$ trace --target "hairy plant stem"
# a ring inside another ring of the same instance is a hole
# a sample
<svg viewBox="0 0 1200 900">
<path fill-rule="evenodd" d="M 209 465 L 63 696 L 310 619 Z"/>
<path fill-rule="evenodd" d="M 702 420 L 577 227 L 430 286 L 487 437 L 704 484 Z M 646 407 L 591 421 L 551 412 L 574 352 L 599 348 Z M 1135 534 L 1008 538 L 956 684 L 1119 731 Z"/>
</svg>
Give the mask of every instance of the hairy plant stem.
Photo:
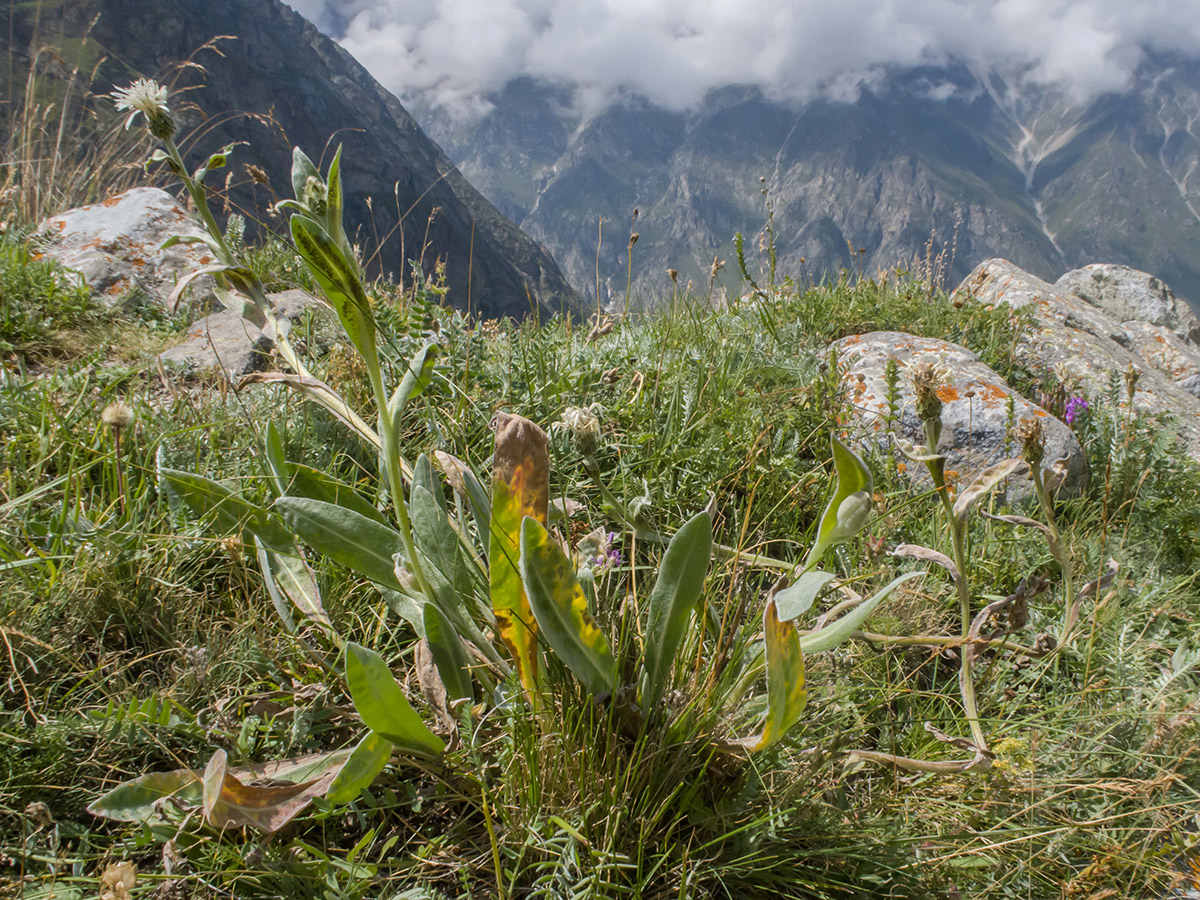
<svg viewBox="0 0 1200 900">
<path fill-rule="evenodd" d="M 953 547 L 954 559 L 959 575 L 955 582 L 959 598 L 963 647 L 960 653 L 959 683 L 964 708 L 973 739 L 980 750 L 987 751 L 987 743 L 980 724 L 972 674 L 974 655 L 974 649 L 966 643 L 969 639 L 971 623 L 970 592 L 967 577 L 967 557 L 965 543 L 965 524 L 956 518 L 944 475 L 944 458 L 926 463 L 947 518 Z M 934 419 L 928 419 L 923 424 L 930 453 L 935 452 L 940 422 Z"/>
<path fill-rule="evenodd" d="M 395 425 L 388 408 L 388 398 L 383 382 L 378 357 L 372 352 L 372 358 L 365 359 L 378 412 L 378 427 L 389 488 L 401 537 L 410 566 L 420 588 L 427 600 L 432 601 L 434 595 L 418 558 L 406 501 L 399 451 L 396 440 Z"/>
<path fill-rule="evenodd" d="M 222 264 L 231 267 L 240 265 L 238 259 L 229 247 L 208 203 L 204 185 L 188 174 L 184 161 L 173 139 L 169 137 L 161 140 L 178 176 L 182 181 L 205 228 L 213 242 L 211 246 Z M 271 303 L 259 278 L 252 274 L 243 286 L 254 304 L 262 313 L 266 322 L 270 324 L 273 332 L 273 343 L 286 363 L 301 377 L 311 377 L 310 373 L 300 360 L 273 312 Z M 215 277 L 224 288 L 225 279 L 218 273 Z"/>
</svg>

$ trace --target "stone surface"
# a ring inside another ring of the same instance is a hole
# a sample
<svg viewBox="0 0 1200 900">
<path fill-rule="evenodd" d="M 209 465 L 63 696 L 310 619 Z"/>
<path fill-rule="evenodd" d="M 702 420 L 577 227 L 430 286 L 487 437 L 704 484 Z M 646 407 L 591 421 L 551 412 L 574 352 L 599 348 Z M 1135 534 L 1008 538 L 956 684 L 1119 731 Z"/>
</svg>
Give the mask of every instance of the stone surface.
<svg viewBox="0 0 1200 900">
<path fill-rule="evenodd" d="M 1053 286 L 1058 293 L 1075 295 L 1104 311 L 1120 322 L 1146 323 L 1168 329 L 1184 341 L 1200 347 L 1200 321 L 1185 302 L 1176 297 L 1170 287 L 1151 274 L 1120 265 L 1110 264 L 1094 264 L 1064 273 Z"/>
<path fill-rule="evenodd" d="M 222 373 L 233 379 L 263 368 L 268 362 L 272 343 L 255 325 L 231 312 L 223 311 L 203 317 L 191 326 L 184 341 L 175 347 L 161 354 L 160 359 L 166 364 L 180 367 L 190 372 Z"/>
<path fill-rule="evenodd" d="M 1139 356 L 1152 368 L 1164 375 L 1178 386 L 1194 396 L 1200 397 L 1200 348 L 1182 339 L 1170 328 L 1139 321 L 1122 322 L 1122 328 L 1129 340 L 1125 347 Z"/>
<path fill-rule="evenodd" d="M 1197 379 L 1182 370 L 1172 369 L 1171 358 L 1189 348 L 1181 341 L 1172 344 L 1161 332 L 1151 342 L 1163 350 L 1150 351 L 1139 335 L 1146 333 L 1145 327 L 1124 325 L 1080 297 L 1059 292 L 1054 287 L 1004 260 L 992 259 L 981 263 L 953 292 L 952 300 L 972 301 L 1029 310 L 1036 325 L 1024 335 L 1019 349 L 1033 369 L 1055 373 L 1060 381 L 1075 385 L 1096 399 L 1105 397 L 1114 373 L 1120 375 L 1133 366 L 1140 374 L 1133 403 L 1139 410 L 1166 423 L 1168 418 L 1186 443 L 1192 456 L 1200 460 L 1200 404 L 1189 388 Z M 1179 382 L 1160 370 L 1160 366 L 1181 374 Z"/>
<path fill-rule="evenodd" d="M 203 232 L 171 194 L 152 187 L 135 188 L 96 205 L 69 210 L 46 220 L 39 229 L 46 238 L 39 252 L 80 273 L 97 298 L 108 305 L 116 304 L 137 288 L 146 301 L 164 305 L 177 280 L 192 270 L 217 261 L 204 244 L 178 244 L 164 250 L 160 247 L 170 236 L 201 236 Z M 201 306 L 215 304 L 212 279 L 202 278 L 193 283 L 189 296 L 192 302 Z"/>
<path fill-rule="evenodd" d="M 1010 435 L 1009 402 L 1013 402 L 1013 422 L 1032 417 L 1042 420 L 1046 442 L 1046 465 L 1062 457 L 1069 459 L 1066 492 L 1079 491 L 1086 477 L 1086 465 L 1081 446 L 1068 426 L 1013 391 L 1002 378 L 966 348 L 944 341 L 896 332 L 878 332 L 847 337 L 833 344 L 853 411 L 852 438 L 858 442 L 871 441 L 881 448 L 891 447 L 888 431 L 917 444 L 924 444 L 923 428 L 915 408 L 915 397 L 910 376 L 912 365 L 929 360 L 943 368 L 945 376 L 938 394 L 942 402 L 943 431 L 937 450 L 945 456 L 947 480 L 965 487 L 981 469 L 1017 454 L 1014 435 Z M 894 420 L 888 425 L 888 388 L 884 371 L 889 357 L 899 364 L 898 405 Z M 907 460 L 897 452 L 897 462 L 915 484 L 928 484 L 930 480 L 924 465 Z M 1032 494 L 1032 484 L 1027 478 L 1010 482 L 1008 493 L 1010 500 Z"/>
</svg>

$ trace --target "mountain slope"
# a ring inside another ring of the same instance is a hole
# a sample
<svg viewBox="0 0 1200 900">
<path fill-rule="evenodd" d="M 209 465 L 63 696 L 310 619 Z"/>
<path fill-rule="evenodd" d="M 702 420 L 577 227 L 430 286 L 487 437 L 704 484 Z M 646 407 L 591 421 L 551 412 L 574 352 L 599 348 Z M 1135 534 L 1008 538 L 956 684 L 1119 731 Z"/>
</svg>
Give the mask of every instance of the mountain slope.
<svg viewBox="0 0 1200 900">
<path fill-rule="evenodd" d="M 774 206 L 776 243 L 782 273 L 816 275 L 913 265 L 932 248 L 954 248 L 949 278 L 961 278 L 982 259 L 999 255 L 1046 279 L 1094 261 L 1119 262 L 1156 273 L 1192 300 L 1200 300 L 1200 157 L 1200 71 L 1193 63 L 1145 69 L 1127 94 L 1103 96 L 1082 107 L 1051 91 L 1021 93 L 994 75 L 981 76 L 961 66 L 896 71 L 849 103 L 819 98 L 792 105 L 768 100 L 757 89 L 732 87 L 711 92 L 699 108 L 686 114 L 656 109 L 635 97 L 625 98 L 589 120 L 582 121 L 565 89 L 520 78 L 489 98 L 493 109 L 478 123 L 456 123 L 435 109 L 416 106 L 417 114 L 472 180 L 530 234 L 546 243 L 577 287 L 591 286 L 596 279 L 598 219 L 606 223 L 599 254 L 606 300 L 625 292 L 628 225 L 635 206 L 640 210 L 633 261 L 635 282 L 649 293 L 660 293 L 668 266 L 703 285 L 714 256 L 729 261 L 733 233 L 745 232 L 749 249 L 766 222 L 765 187 Z"/>
<path fill-rule="evenodd" d="M 232 141 L 249 141 L 233 154 L 233 199 L 253 217 L 264 218 L 273 193 L 250 178 L 244 165 L 252 163 L 267 171 L 273 188 L 288 196 L 291 145 L 300 145 L 315 159 L 344 143 L 343 168 L 348 224 L 368 253 L 383 242 L 374 269 L 407 276 L 407 260 L 424 255 L 427 272 L 438 259 L 445 260 L 450 302 L 488 314 L 522 316 L 536 310 L 576 309 L 579 301 L 546 251 L 502 216 L 465 179 L 402 106 L 344 51 L 279 0 L 101 0 L 87 3 L 63 2 L 55 13 L 64 17 L 64 33 L 80 34 L 98 13 L 92 36 L 108 56 L 95 89 L 106 90 L 105 81 L 121 84 L 134 73 L 152 76 L 220 34 L 237 38 L 218 42 L 220 55 L 208 51 L 197 57 L 207 74 L 185 69 L 179 84 L 195 87 L 184 96 L 210 117 L 183 114 L 184 124 L 201 126 L 194 157 Z M 272 118 L 273 123 L 234 114 L 242 111 Z M 19 15 L 15 46 L 22 47 Z"/>
</svg>

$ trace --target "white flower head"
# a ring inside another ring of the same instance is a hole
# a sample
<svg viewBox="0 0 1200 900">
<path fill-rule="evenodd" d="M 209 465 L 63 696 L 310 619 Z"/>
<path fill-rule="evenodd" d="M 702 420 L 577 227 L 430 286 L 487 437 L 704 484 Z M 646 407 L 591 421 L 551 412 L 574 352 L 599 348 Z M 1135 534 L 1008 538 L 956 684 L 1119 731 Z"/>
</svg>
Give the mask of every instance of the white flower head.
<svg viewBox="0 0 1200 900">
<path fill-rule="evenodd" d="M 565 430 L 570 434 L 578 449 L 585 454 L 590 455 L 598 448 L 601 440 L 601 431 L 600 422 L 596 414 L 599 407 L 594 403 L 591 407 L 569 407 L 564 412 L 560 423 L 554 423 L 559 427 Z"/>
<path fill-rule="evenodd" d="M 167 104 L 168 92 L 166 87 L 159 85 L 155 80 L 139 79 L 129 86 L 112 92 L 118 112 L 130 111 L 124 127 L 128 130 L 139 113 L 144 115 L 150 128 L 156 134 L 167 125 L 173 133 L 174 127 Z"/>
</svg>

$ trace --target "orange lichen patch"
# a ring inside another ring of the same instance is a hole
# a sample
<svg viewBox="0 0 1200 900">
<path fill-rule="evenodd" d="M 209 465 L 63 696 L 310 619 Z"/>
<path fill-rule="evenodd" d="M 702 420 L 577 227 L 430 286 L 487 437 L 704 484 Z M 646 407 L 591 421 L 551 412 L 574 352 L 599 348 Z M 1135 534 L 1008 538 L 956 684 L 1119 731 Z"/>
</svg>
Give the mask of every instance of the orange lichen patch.
<svg viewBox="0 0 1200 900">
<path fill-rule="evenodd" d="M 118 296 L 129 291 L 131 287 L 131 282 L 126 278 L 120 277 L 103 292 L 108 296 Z"/>
<path fill-rule="evenodd" d="M 48 225 L 48 229 L 52 229 L 60 232 L 64 231 L 66 226 L 66 222 L 62 220 L 55 220 Z"/>
<path fill-rule="evenodd" d="M 898 471 L 902 474 L 907 471 L 907 462 L 898 462 Z"/>
<path fill-rule="evenodd" d="M 988 383 L 980 383 L 976 388 L 977 394 L 979 394 L 984 402 L 994 400 L 1000 401 L 1008 399 L 1009 394 L 997 385 Z"/>
<path fill-rule="evenodd" d="M 859 343 L 862 339 L 861 335 L 852 335 L 844 338 L 843 342 L 848 344 L 853 343 Z"/>
<path fill-rule="evenodd" d="M 1037 417 L 1049 417 L 1049 413 L 1041 409 L 1034 409 L 1033 414 Z"/>
<path fill-rule="evenodd" d="M 129 260 L 130 264 L 135 267 L 143 267 L 148 264 L 146 260 L 135 257 Z"/>
<path fill-rule="evenodd" d="M 859 396 L 863 395 L 867 390 L 867 385 L 863 382 L 860 381 L 855 383 L 854 390 L 855 394 Z"/>
<path fill-rule="evenodd" d="M 956 387 L 952 385 L 942 385 L 936 391 L 938 398 L 944 403 L 952 402 L 959 399 L 959 394 Z"/>
<path fill-rule="evenodd" d="M 121 197 L 114 197 L 104 200 L 102 203 L 103 206 L 107 208 L 115 207 L 117 205 L 121 202 Z"/>
</svg>

